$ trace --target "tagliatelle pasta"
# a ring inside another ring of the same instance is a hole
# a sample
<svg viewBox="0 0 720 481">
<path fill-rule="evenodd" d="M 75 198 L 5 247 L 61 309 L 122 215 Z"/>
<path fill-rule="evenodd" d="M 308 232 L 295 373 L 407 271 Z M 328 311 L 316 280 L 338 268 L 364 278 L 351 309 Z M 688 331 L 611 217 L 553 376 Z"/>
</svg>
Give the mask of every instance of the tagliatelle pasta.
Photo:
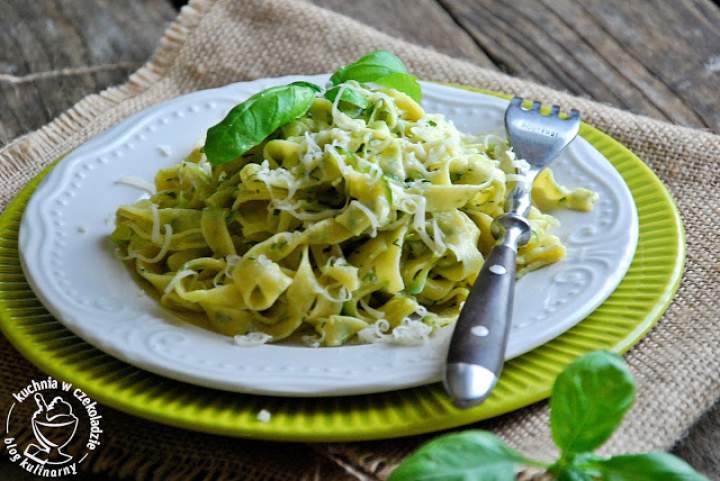
<svg viewBox="0 0 720 481">
<path fill-rule="evenodd" d="M 442 115 L 425 113 L 419 104 L 401 92 L 349 81 L 341 84 L 334 101 L 316 97 L 307 114 L 281 127 L 274 135 L 235 160 L 224 165 L 210 165 L 199 147 L 182 162 L 157 172 L 153 196 L 118 209 L 113 237 L 122 255 L 159 294 L 162 305 L 207 319 L 207 326 L 220 333 L 236 336 L 264 333 L 251 339 L 278 341 L 294 335 L 313 345 L 336 346 L 349 342 L 421 342 L 436 328 L 453 323 L 494 240 L 490 228 L 493 219 L 503 214 L 505 194 L 529 166 L 515 157 L 503 138 L 464 135 Z M 539 209 L 567 208 L 590 211 L 598 196 L 585 189 L 569 190 L 557 184 L 549 170 L 539 176 L 533 188 L 534 205 L 529 215 L 533 235 L 529 243 L 519 249 L 518 270 L 521 274 L 560 260 L 566 254 L 563 245 L 550 231 L 557 221 Z M 368 101 L 362 112 L 342 103 L 346 89 Z"/>
</svg>

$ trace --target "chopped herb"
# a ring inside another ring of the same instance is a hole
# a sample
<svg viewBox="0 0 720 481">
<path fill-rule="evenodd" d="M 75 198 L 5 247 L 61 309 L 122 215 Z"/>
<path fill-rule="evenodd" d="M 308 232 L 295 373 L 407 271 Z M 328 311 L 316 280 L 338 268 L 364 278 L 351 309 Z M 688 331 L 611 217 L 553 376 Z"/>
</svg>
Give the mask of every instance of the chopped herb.
<svg viewBox="0 0 720 481">
<path fill-rule="evenodd" d="M 364 275 L 362 280 L 365 281 L 370 282 L 374 282 L 378 280 L 378 278 L 374 268 L 373 268 Z"/>
<path fill-rule="evenodd" d="M 286 239 L 282 238 L 271 244 L 271 248 L 276 250 L 284 248 L 288 243 Z"/>
<path fill-rule="evenodd" d="M 435 121 L 431 120 L 429 120 L 428 123 L 430 126 L 435 127 L 437 126 L 437 123 Z"/>
</svg>

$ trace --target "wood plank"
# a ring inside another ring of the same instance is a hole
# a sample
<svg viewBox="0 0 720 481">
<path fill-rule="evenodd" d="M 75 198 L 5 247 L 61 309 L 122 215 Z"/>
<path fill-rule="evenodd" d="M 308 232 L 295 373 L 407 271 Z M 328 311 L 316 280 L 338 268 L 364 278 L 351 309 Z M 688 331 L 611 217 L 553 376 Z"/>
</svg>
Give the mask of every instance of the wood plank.
<svg viewBox="0 0 720 481">
<path fill-rule="evenodd" d="M 149 57 L 166 26 L 177 13 L 166 0 L 147 0 L 143 2 L 119 2 L 108 0 L 51 0 L 11 1 L 0 1 L 0 102 L 0 146 L 23 133 L 37 128 L 46 123 L 84 96 L 121 82 Z"/>
<path fill-rule="evenodd" d="M 719 23 L 720 10 L 708 0 L 687 0 L 669 3 L 660 1 L 656 4 L 620 0 L 577 2 L 570 0 L 519 0 L 512 2 L 500 2 L 492 0 L 438 0 L 453 17 L 497 63 L 510 73 L 636 112 L 686 125 L 712 128 L 720 132 L 720 99 L 710 95 L 718 79 L 716 74 L 708 74 L 710 53 L 720 51 Z M 691 30 L 690 34 L 679 34 L 683 29 Z M 707 21 L 700 21 L 700 15 L 705 15 Z"/>
<path fill-rule="evenodd" d="M 412 43 L 428 47 L 457 58 L 464 58 L 484 67 L 497 68 L 493 62 L 464 30 L 458 26 L 451 16 L 433 0 L 366 0 L 358 1 L 336 0 L 310 0 L 315 4 L 335 11 L 362 22 L 390 35 L 404 39 Z"/>
<path fill-rule="evenodd" d="M 684 459 L 696 469 L 703 473 L 707 474 L 710 479 L 720 480 L 720 438 L 720 400 L 713 407 L 713 408 L 703 415 L 691 429 L 685 438 L 679 442 L 673 450 L 674 454 Z"/>
<path fill-rule="evenodd" d="M 720 96 L 717 91 L 720 80 L 720 8 L 710 0 L 647 0 L 641 3 L 616 0 L 602 2 L 579 2 L 581 6 L 594 21 L 624 46 L 624 50 L 665 86 L 689 109 L 700 119 L 697 124 L 720 132 Z M 638 24 L 643 27 L 638 31 Z"/>
</svg>

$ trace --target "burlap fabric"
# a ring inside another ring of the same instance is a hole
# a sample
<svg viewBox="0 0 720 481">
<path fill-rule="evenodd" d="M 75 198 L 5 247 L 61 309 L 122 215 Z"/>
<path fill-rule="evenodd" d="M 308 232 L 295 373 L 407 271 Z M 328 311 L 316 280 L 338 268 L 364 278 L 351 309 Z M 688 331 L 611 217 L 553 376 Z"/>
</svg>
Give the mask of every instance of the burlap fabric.
<svg viewBox="0 0 720 481">
<path fill-rule="evenodd" d="M 421 78 L 454 82 L 508 92 L 582 110 L 585 120 L 617 138 L 647 162 L 671 190 L 683 215 L 687 233 L 688 256 L 687 269 L 677 297 L 657 327 L 626 356 L 638 380 L 638 402 L 621 431 L 610 442 L 607 449 L 630 451 L 668 448 L 720 395 L 720 330 L 716 322 L 720 311 L 720 274 L 716 234 L 720 229 L 720 184 L 716 164 L 720 157 L 720 136 L 666 124 L 480 68 L 384 35 L 352 20 L 295 0 L 199 0 L 186 7 L 168 30 L 154 58 L 123 85 L 86 98 L 43 129 L 16 140 L 0 151 L 0 200 L 3 206 L 44 166 L 128 115 L 180 94 L 242 80 L 287 74 L 327 72 L 375 48 L 395 51 Z M 384 479 L 395 464 L 423 439 L 417 438 L 380 442 L 316 446 L 263 443 L 198 434 L 153 424 L 105 408 L 106 443 L 89 464 L 96 470 L 144 479 L 238 479 L 248 480 L 349 479 Z M 480 425 L 495 430 L 513 445 L 541 456 L 551 455 L 545 403 Z M 0 402 L 5 403 L 11 392 L 39 375 L 4 339 L 0 341 Z"/>
</svg>

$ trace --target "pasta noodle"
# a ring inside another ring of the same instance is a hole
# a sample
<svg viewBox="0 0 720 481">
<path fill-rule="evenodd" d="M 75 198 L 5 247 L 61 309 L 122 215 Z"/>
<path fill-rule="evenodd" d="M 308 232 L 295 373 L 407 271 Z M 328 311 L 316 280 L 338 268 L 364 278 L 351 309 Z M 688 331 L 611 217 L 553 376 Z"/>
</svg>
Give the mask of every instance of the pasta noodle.
<svg viewBox="0 0 720 481">
<path fill-rule="evenodd" d="M 489 229 L 493 219 L 503 214 L 505 197 L 513 182 L 520 181 L 528 166 L 500 138 L 468 136 L 441 115 L 427 113 L 406 94 L 387 88 L 374 88 L 351 81 L 343 83 L 334 101 L 316 97 L 307 114 L 280 128 L 272 137 L 228 164 L 210 165 L 199 147 L 184 161 L 156 173 L 152 197 L 118 208 L 113 239 L 120 253 L 159 294 L 161 303 L 169 308 L 206 317 L 210 329 L 236 337 L 238 344 L 247 345 L 278 341 L 294 335 L 312 345 L 336 346 L 351 342 L 422 343 L 433 329 L 453 323 L 494 241 Z M 549 232 L 558 222 L 544 211 L 561 208 L 589 211 L 598 195 L 586 189 L 570 190 L 557 184 L 548 169 L 535 180 L 530 218 L 532 241 L 519 249 L 518 270 L 521 274 L 561 260 L 566 252 L 559 239 Z M 341 97 L 347 88 L 364 97 L 371 106 L 359 117 L 343 108 Z"/>
</svg>

